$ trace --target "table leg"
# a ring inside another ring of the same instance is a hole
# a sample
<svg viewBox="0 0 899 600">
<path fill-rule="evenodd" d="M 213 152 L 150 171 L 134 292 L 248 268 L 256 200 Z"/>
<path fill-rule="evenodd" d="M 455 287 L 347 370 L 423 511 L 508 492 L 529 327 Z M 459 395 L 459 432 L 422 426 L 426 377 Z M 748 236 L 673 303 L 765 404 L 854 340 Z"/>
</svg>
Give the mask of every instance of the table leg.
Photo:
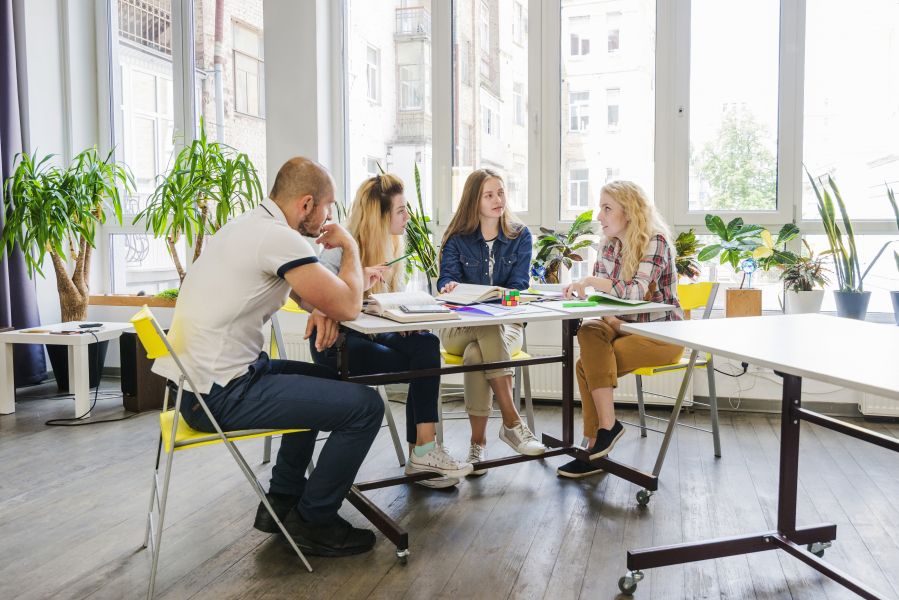
<svg viewBox="0 0 899 600">
<path fill-rule="evenodd" d="M 75 417 L 83 417 L 88 418 L 90 413 L 89 374 L 88 345 L 69 346 L 68 360 L 69 364 L 69 380 L 70 390 L 74 393 L 75 401 Z"/>
<path fill-rule="evenodd" d="M 13 344 L 4 343 L 2 349 L 0 349 L 0 376 L 1 374 L 4 382 L 0 386 L 0 414 L 11 414 L 15 412 L 15 390 L 13 360 Z"/>
</svg>

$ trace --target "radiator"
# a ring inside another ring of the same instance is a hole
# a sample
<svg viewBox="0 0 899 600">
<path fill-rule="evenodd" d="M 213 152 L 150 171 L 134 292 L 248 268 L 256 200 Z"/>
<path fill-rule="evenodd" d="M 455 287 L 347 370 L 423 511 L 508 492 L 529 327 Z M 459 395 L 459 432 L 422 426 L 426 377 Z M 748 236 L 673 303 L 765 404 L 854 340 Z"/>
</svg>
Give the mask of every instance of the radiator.
<svg viewBox="0 0 899 600">
<path fill-rule="evenodd" d="M 858 405 L 860 412 L 866 416 L 899 417 L 899 402 L 869 393 L 861 393 L 861 401 Z"/>
</svg>

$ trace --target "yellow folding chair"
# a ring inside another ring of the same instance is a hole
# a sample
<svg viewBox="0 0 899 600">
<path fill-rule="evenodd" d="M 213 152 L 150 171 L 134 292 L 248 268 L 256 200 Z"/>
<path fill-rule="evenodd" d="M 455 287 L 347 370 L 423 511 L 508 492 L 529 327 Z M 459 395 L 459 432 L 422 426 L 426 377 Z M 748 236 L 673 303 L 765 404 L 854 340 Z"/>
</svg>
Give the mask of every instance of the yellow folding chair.
<svg viewBox="0 0 899 600">
<path fill-rule="evenodd" d="M 374 386 L 380 395 L 385 407 L 385 416 L 399 463 L 401 467 L 405 466 L 406 455 L 398 433 L 394 415 L 390 408 L 385 385 Z M 287 357 L 285 342 L 277 313 L 271 316 L 271 328 L 272 334 L 269 354 L 273 357 Z M 280 311 L 296 314 L 303 314 L 307 312 L 300 307 L 290 298 Z M 269 462 L 271 454 L 271 436 L 265 439 L 263 463 Z M 312 466 L 310 461 L 310 473 Z"/>
<path fill-rule="evenodd" d="M 262 429 L 224 432 L 210 411 L 202 394 L 200 394 L 149 308 L 145 306 L 130 320 L 150 360 L 170 355 L 180 372 L 174 409 L 168 410 L 169 390 L 166 385 L 163 408 L 160 417 L 160 435 L 154 469 L 143 548 L 150 547 L 152 554 L 152 564 L 147 596 L 151 600 L 154 594 L 159 555 L 174 452 L 192 449 L 211 444 L 224 443 L 259 498 L 307 569 L 312 572 L 311 565 L 286 530 L 271 506 L 261 485 L 234 442 L 239 440 L 307 431 L 307 429 L 282 429 L 278 430 Z M 215 429 L 215 433 L 200 432 L 191 428 L 180 416 L 180 408 L 186 382 L 195 395 L 204 412 Z M 165 470 L 162 482 L 158 479 L 162 453 L 166 456 Z"/>
</svg>

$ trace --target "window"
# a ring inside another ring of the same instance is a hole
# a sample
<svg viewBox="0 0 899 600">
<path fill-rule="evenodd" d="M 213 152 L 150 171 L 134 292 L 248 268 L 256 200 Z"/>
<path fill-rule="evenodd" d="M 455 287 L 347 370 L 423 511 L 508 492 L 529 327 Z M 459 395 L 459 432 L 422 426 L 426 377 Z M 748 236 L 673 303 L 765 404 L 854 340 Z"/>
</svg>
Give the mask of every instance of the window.
<svg viewBox="0 0 899 600">
<path fill-rule="evenodd" d="M 421 65 L 404 65 L 399 67 L 400 89 L 400 110 L 419 110 L 423 109 L 424 83 L 421 76 Z"/>
<path fill-rule="evenodd" d="M 577 16 L 568 19 L 570 34 L 570 56 L 584 56 L 590 54 L 590 42 L 589 38 L 590 16 Z"/>
<path fill-rule="evenodd" d="M 521 83 L 513 83 L 513 90 L 514 120 L 516 125 L 523 126 L 525 125 L 525 113 L 523 97 L 524 97 L 523 84 Z"/>
<path fill-rule="evenodd" d="M 471 86 L 471 40 L 463 40 L 459 46 L 460 54 L 458 59 L 461 81 L 464 85 Z"/>
<path fill-rule="evenodd" d="M 367 99 L 373 102 L 380 102 L 380 50 L 370 45 L 366 46 L 366 95 Z"/>
<path fill-rule="evenodd" d="M 864 11 L 847 11 L 845 6 L 833 0 L 819 0 L 807 5 L 803 142 L 803 162 L 813 176 L 832 175 L 837 183 L 851 219 L 886 219 L 884 232 L 896 231 L 891 208 L 887 198 L 885 182 L 899 195 L 899 76 L 896 66 L 899 62 L 899 6 L 894 2 L 870 2 Z M 815 195 L 803 172 L 802 218 L 819 220 Z"/>
<path fill-rule="evenodd" d="M 620 89 L 616 88 L 610 88 L 606 90 L 607 112 L 607 125 L 610 130 L 617 130 L 619 127 L 619 113 Z"/>
<path fill-rule="evenodd" d="M 691 10 L 690 76 L 689 187 L 689 211 L 776 211 L 777 167 L 778 48 L 780 3 L 776 0 L 761 0 L 757 2 L 720 2 L 716 0 L 693 0 Z"/>
<path fill-rule="evenodd" d="M 605 178 L 606 183 L 620 179 L 620 168 L 607 167 L 606 170 L 606 180 Z"/>
<path fill-rule="evenodd" d="M 607 50 L 609 54 L 614 54 L 619 51 L 620 43 L 620 27 L 621 13 L 616 12 L 612 12 L 606 14 L 607 32 Z"/>
<path fill-rule="evenodd" d="M 586 210 L 589 206 L 588 187 L 589 170 L 586 168 L 574 168 L 569 170 L 569 200 L 568 205 L 570 209 L 580 211 Z"/>
<path fill-rule="evenodd" d="M 366 169 L 366 178 L 374 177 L 380 175 L 381 171 L 381 166 L 383 166 L 384 162 L 383 160 L 375 157 L 366 157 L 365 161 Z"/>
<path fill-rule="evenodd" d="M 584 132 L 588 130 L 589 122 L 589 91 L 581 92 L 569 92 L 569 130 L 573 132 Z"/>
<path fill-rule="evenodd" d="M 520 46 L 523 45 L 526 28 L 526 17 L 522 3 L 517 0 L 513 2 L 512 27 L 512 37 L 514 42 Z"/>
<path fill-rule="evenodd" d="M 464 47 L 469 39 L 478 66 L 477 85 L 464 86 L 467 52 L 460 50 L 454 64 L 454 87 L 452 96 L 453 134 L 457 144 L 451 178 L 450 211 L 455 211 L 466 179 L 473 169 L 483 167 L 498 171 L 504 177 L 506 196 L 510 206 L 517 211 L 528 210 L 528 66 L 528 37 L 524 26 L 520 27 L 521 43 L 515 42 L 513 30 L 517 28 L 518 4 L 522 9 L 521 19 L 526 20 L 526 4 L 517 0 L 502 2 L 478 0 L 456 0 L 453 4 L 452 30 L 455 43 Z"/>
<path fill-rule="evenodd" d="M 235 101 L 235 110 L 241 113 L 259 117 L 264 117 L 264 84 L 263 41 L 261 32 L 234 21 L 233 26 L 234 95 Z"/>
</svg>

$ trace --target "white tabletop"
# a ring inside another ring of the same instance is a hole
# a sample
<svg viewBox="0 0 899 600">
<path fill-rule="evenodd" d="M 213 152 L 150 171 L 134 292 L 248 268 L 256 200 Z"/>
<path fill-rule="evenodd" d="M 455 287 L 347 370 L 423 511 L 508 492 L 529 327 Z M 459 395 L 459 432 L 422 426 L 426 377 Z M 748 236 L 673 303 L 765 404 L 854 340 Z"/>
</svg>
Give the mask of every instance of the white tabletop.
<svg viewBox="0 0 899 600">
<path fill-rule="evenodd" d="M 402 323 L 363 313 L 356 320 L 343 322 L 341 324 L 360 333 L 371 334 L 423 330 L 433 330 L 456 327 L 471 327 L 511 323 L 543 321 L 559 321 L 568 319 L 598 317 L 612 315 L 631 314 L 671 310 L 671 305 L 652 303 L 629 307 L 597 307 L 563 308 L 562 301 L 523 304 L 524 311 L 502 316 L 493 316 L 458 313 L 463 317 L 458 320 L 428 321 L 411 323 Z"/>
<path fill-rule="evenodd" d="M 0 343 L 23 344 L 49 344 L 78 346 L 117 338 L 123 331 L 131 329 L 131 324 L 127 322 L 102 322 L 101 327 L 89 329 L 95 335 L 85 332 L 74 334 L 63 334 L 58 332 L 80 330 L 79 323 L 94 323 L 90 321 L 82 322 L 69 322 L 58 324 L 46 325 L 8 332 L 0 333 Z"/>
<path fill-rule="evenodd" d="M 623 325 L 622 330 L 700 350 L 788 373 L 867 392 L 899 401 L 899 327 L 817 314 L 748 317 L 686 321 L 673 321 Z"/>
</svg>

